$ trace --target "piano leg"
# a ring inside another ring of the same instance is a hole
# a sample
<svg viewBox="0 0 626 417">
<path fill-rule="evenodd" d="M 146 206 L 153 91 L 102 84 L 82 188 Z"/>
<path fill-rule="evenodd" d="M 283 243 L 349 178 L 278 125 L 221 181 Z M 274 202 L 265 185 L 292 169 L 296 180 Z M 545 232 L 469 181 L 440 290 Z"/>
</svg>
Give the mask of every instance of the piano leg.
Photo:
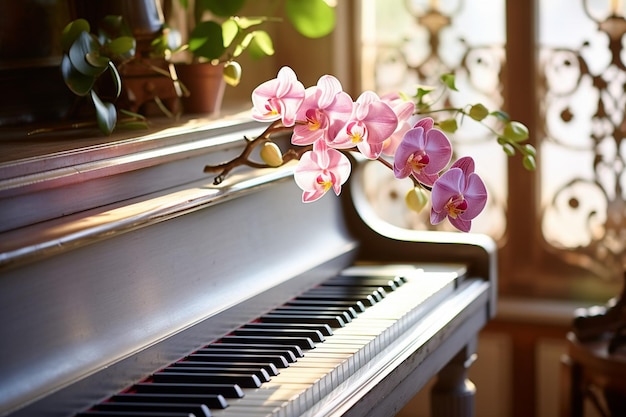
<svg viewBox="0 0 626 417">
<path fill-rule="evenodd" d="M 431 391 L 431 412 L 434 417 L 472 417 L 474 414 L 474 399 L 476 390 L 474 385 L 467 377 L 468 369 L 476 358 L 475 347 L 476 343 L 475 341 L 462 348 L 456 356 L 438 373 L 437 380 Z"/>
</svg>

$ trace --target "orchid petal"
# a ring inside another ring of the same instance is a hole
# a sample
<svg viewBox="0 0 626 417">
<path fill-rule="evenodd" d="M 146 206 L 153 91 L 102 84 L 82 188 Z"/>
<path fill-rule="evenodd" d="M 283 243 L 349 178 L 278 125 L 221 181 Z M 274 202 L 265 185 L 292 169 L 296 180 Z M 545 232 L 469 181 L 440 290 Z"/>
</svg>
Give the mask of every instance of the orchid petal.
<svg viewBox="0 0 626 417">
<path fill-rule="evenodd" d="M 452 164 L 451 168 L 457 167 L 461 169 L 464 173 L 466 176 L 474 172 L 475 168 L 475 164 L 473 158 L 467 156 L 465 157 L 460 158 Z"/>
<path fill-rule="evenodd" d="M 318 97 L 317 101 L 320 108 L 324 108 L 331 105 L 337 94 L 343 91 L 342 85 L 338 79 L 333 76 L 329 75 L 325 75 L 319 78 L 317 85 L 318 90 Z"/>
<path fill-rule="evenodd" d="M 460 217 L 455 218 L 457 219 L 451 218 L 449 218 L 450 223 L 456 228 L 461 231 L 464 232 L 469 232 L 471 228 L 471 224 L 472 224 L 471 220 L 464 219 Z"/>
<path fill-rule="evenodd" d="M 284 126 L 294 126 L 297 112 L 305 96 L 304 86 L 298 81 L 296 76 L 292 69 L 288 67 L 282 67 L 279 71 L 276 79 L 267 81 L 258 86 L 252 93 L 252 98 L 253 106 L 252 117 L 257 120 L 264 121 L 270 121 L 282 119 Z"/>
<path fill-rule="evenodd" d="M 346 156 L 337 150 L 328 147 L 324 140 L 319 140 L 313 144 L 313 150 L 306 152 L 302 155 L 298 164 L 294 170 L 294 178 L 296 183 L 303 191 L 302 198 L 303 202 L 312 202 L 322 197 L 331 187 L 338 196 L 342 186 L 348 178 L 350 174 L 351 168 L 350 162 Z"/>
<path fill-rule="evenodd" d="M 429 131 L 433 128 L 434 124 L 434 120 L 433 119 L 429 117 L 425 117 L 425 118 L 419 120 L 415 126 L 416 127 L 420 127 L 424 128 L 424 130 L 428 132 Z"/>
<path fill-rule="evenodd" d="M 476 173 L 472 173 L 467 177 L 466 188 L 463 193 L 465 198 L 468 202 L 468 207 L 464 214 L 460 217 L 471 219 L 475 218 L 485 207 L 487 200 L 487 190 L 481 178 Z"/>
<path fill-rule="evenodd" d="M 424 169 L 425 172 L 430 174 L 439 172 L 449 163 L 452 155 L 452 147 L 450 142 L 444 133 L 436 129 L 426 130 L 425 139 L 425 143 L 424 150 L 430 159 L 429 164 Z"/>
<path fill-rule="evenodd" d="M 433 186 L 432 194 L 431 195 L 432 209 L 437 212 L 440 212 L 444 210 L 447 203 L 450 199 L 462 193 L 462 188 L 464 180 L 462 171 L 458 168 L 451 168 L 440 177 Z"/>
</svg>

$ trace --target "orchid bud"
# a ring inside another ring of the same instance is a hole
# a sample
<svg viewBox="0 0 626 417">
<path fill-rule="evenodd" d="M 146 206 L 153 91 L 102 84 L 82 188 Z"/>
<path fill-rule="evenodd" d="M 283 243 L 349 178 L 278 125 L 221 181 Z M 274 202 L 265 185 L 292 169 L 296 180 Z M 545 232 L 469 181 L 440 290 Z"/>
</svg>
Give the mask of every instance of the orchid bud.
<svg viewBox="0 0 626 417">
<path fill-rule="evenodd" d="M 282 153 L 279 147 L 275 143 L 271 142 L 266 142 L 263 146 L 260 151 L 260 155 L 263 161 L 268 165 L 272 167 L 280 167 L 283 163 Z"/>
<path fill-rule="evenodd" d="M 429 200 L 425 190 L 420 187 L 414 187 L 408 191 L 405 197 L 405 201 L 408 208 L 418 213 L 422 211 L 427 204 Z"/>
<path fill-rule="evenodd" d="M 241 79 L 242 71 L 241 67 L 239 63 L 235 61 L 232 61 L 225 64 L 223 71 L 223 77 L 226 83 L 231 86 L 236 87 L 239 83 Z"/>
</svg>

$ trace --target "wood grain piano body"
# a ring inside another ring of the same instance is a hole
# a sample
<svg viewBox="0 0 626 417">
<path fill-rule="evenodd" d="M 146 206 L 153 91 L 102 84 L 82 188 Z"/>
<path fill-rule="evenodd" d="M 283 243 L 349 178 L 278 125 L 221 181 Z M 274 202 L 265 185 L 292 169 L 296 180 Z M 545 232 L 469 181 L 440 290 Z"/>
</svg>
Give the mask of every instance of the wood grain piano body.
<svg viewBox="0 0 626 417">
<path fill-rule="evenodd" d="M 471 275 L 482 278 L 485 284 L 473 294 L 448 301 L 446 321 L 437 323 L 434 316 L 414 330 L 410 343 L 384 358 L 374 374 L 355 375 L 350 396 L 329 398 L 320 410 L 362 415 L 379 407 L 390 412 L 407 400 L 472 339 L 495 311 L 495 250 L 491 240 L 483 236 L 405 231 L 380 223 L 370 211 L 360 190 L 358 167 L 340 199 L 330 195 L 313 204 L 301 204 L 299 191 L 291 177 L 291 169 L 238 171 L 220 187 L 211 186 L 212 177 L 197 178 L 203 163 L 237 153 L 241 146 L 236 127 L 224 131 L 209 129 L 189 134 L 189 143 L 156 135 L 164 144 L 134 145 L 131 155 L 111 156 L 115 146 L 84 151 L 91 156 L 72 165 L 76 178 L 68 178 L 42 164 L 21 183 L 19 175 L 0 178 L 0 213 L 26 212 L 26 217 L 34 217 L 34 201 L 44 213 L 48 204 L 58 214 L 78 204 L 81 208 L 71 214 L 22 223 L 0 236 L 0 415 L 23 416 L 37 415 L 64 416 L 88 407 L 271 309 L 355 262 L 457 262 L 467 264 Z M 7 173 L 29 168 L 37 158 L 31 158 L 4 168 Z M 122 191 L 104 205 L 101 195 L 118 186 Z M 250 123 L 241 123 L 241 132 L 250 133 Z M 87 179 L 84 172 L 100 172 Z M 136 192 L 140 185 L 146 192 Z M 81 190 L 88 198 L 81 200 Z"/>
</svg>

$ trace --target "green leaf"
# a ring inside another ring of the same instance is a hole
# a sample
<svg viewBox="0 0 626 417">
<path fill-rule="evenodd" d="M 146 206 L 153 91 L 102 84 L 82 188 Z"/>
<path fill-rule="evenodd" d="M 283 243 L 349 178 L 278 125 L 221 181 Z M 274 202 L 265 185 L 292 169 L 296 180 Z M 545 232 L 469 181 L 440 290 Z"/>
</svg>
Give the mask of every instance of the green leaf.
<svg viewBox="0 0 626 417">
<path fill-rule="evenodd" d="M 198 0 L 198 3 L 202 10 L 208 10 L 213 14 L 217 16 L 224 17 L 233 16 L 239 13 L 245 3 L 245 0 Z"/>
<path fill-rule="evenodd" d="M 100 55 L 99 51 L 93 51 L 91 52 L 90 52 L 85 55 L 85 59 L 87 63 L 94 67 L 100 68 L 105 67 L 109 64 L 110 60 L 108 57 Z"/>
<path fill-rule="evenodd" d="M 83 74 L 77 71 L 71 63 L 69 56 L 65 55 L 62 58 L 60 69 L 61 69 L 62 76 L 68 88 L 75 94 L 79 96 L 86 96 L 95 84 L 96 77 Z"/>
<path fill-rule="evenodd" d="M 122 128 L 129 130 L 144 130 L 149 128 L 148 123 L 145 121 L 127 121 L 129 122 L 118 123 L 119 127 Z"/>
<path fill-rule="evenodd" d="M 452 133 L 456 132 L 458 129 L 458 125 L 456 119 L 452 118 L 453 119 L 448 119 L 438 122 L 438 125 L 441 130 L 445 132 Z"/>
<path fill-rule="evenodd" d="M 94 103 L 96 114 L 97 122 L 100 129 L 104 134 L 110 135 L 113 131 L 115 127 L 117 120 L 117 116 L 115 107 L 112 103 L 106 102 L 102 102 L 93 89 L 91 92 L 91 97 Z"/>
<path fill-rule="evenodd" d="M 500 110 L 498 110 L 490 113 L 490 115 L 495 117 L 499 120 L 503 122 L 509 122 L 510 120 L 509 114 L 505 112 Z"/>
<path fill-rule="evenodd" d="M 222 26 L 223 46 L 226 48 L 228 48 L 240 32 L 240 28 L 235 19 L 230 18 L 223 22 L 221 28 Z"/>
<path fill-rule="evenodd" d="M 224 46 L 222 26 L 214 21 L 206 21 L 198 24 L 191 33 L 189 44 L 189 49 L 197 56 L 206 58 L 211 60 L 220 58 L 226 49 Z"/>
<path fill-rule="evenodd" d="M 121 92 L 122 82 L 120 75 L 117 69 L 112 61 L 110 61 L 109 64 L 109 69 L 111 73 L 111 77 L 113 81 L 115 90 L 115 96 L 116 98 L 120 96 Z"/>
<path fill-rule="evenodd" d="M 416 98 L 416 99 L 420 100 L 425 96 L 435 90 L 436 89 L 432 87 L 428 87 L 421 86 L 417 87 Z"/>
<path fill-rule="evenodd" d="M 327 35 L 334 30 L 336 23 L 336 16 L 335 9 L 329 5 L 323 0 L 287 0 L 285 5 L 287 17 L 297 31 L 304 36 L 310 38 L 319 38 Z"/>
<path fill-rule="evenodd" d="M 97 66 L 92 64 L 98 62 L 93 55 L 99 55 L 100 44 L 89 34 L 86 32 L 81 32 L 70 48 L 68 53 L 71 63 L 76 69 L 76 70 L 85 75 L 96 76 L 100 74 L 107 68 L 108 62 L 104 62 L 100 61 L 100 65 Z M 87 56 L 89 53 L 91 62 L 87 60 Z"/>
<path fill-rule="evenodd" d="M 123 114 L 124 115 L 132 117 L 135 119 L 143 121 L 147 121 L 146 116 L 139 113 L 133 112 L 129 110 L 125 109 L 119 109 L 119 112 Z"/>
<path fill-rule="evenodd" d="M 68 52 L 71 46 L 78 37 L 81 32 L 90 33 L 90 26 L 87 20 L 83 19 L 76 19 L 66 25 L 62 32 L 61 39 L 61 44 L 63 52 Z"/>
<path fill-rule="evenodd" d="M 119 15 L 106 15 L 100 22 L 98 26 L 98 32 L 102 43 L 108 40 L 117 38 L 121 36 L 132 36 L 132 32 L 129 27 L 125 24 L 124 19 Z"/>
<path fill-rule="evenodd" d="M 502 135 L 507 139 L 516 142 L 520 142 L 526 140 L 529 136 L 529 132 L 527 127 L 523 124 L 519 122 L 515 121 L 511 121 L 505 125 L 503 131 Z"/>
<path fill-rule="evenodd" d="M 259 30 L 252 33 L 252 39 L 248 47 L 248 52 L 252 58 L 259 59 L 264 57 L 273 55 L 275 51 L 272 40 L 270 36 L 266 31 Z"/>
<path fill-rule="evenodd" d="M 263 23 L 268 20 L 266 17 L 257 17 L 253 18 L 245 17 L 236 17 L 234 18 L 239 28 L 246 30 L 244 29 L 248 29 L 251 27 L 259 25 Z"/>
<path fill-rule="evenodd" d="M 479 103 L 474 105 L 470 108 L 469 115 L 471 118 L 477 121 L 480 121 L 486 118 L 489 114 L 489 112 L 487 108 L 483 105 Z"/>
<path fill-rule="evenodd" d="M 451 90 L 455 91 L 459 91 L 458 90 L 455 85 L 455 78 L 454 74 L 444 74 L 440 76 L 440 78 L 441 82 L 445 85 Z"/>
<path fill-rule="evenodd" d="M 110 52 L 115 55 L 125 57 L 129 57 L 133 56 L 136 44 L 134 37 L 123 36 L 112 40 L 112 41 L 107 44 L 107 47 Z"/>
</svg>

